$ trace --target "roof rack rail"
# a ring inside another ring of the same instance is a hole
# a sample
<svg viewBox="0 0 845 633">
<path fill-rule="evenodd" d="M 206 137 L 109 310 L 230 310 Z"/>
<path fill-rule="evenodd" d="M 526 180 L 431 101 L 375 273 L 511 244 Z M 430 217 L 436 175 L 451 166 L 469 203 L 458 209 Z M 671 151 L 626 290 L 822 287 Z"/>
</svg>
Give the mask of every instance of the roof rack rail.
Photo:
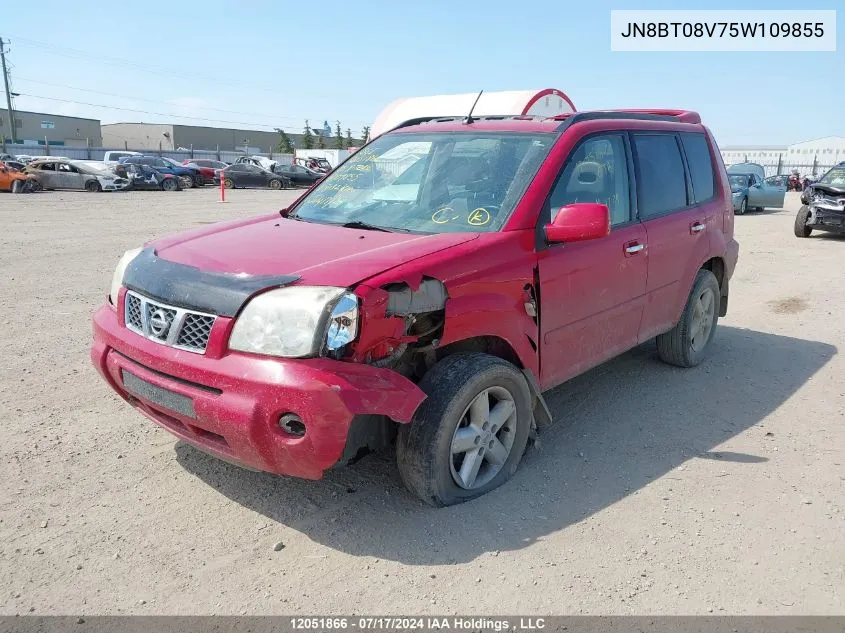
<svg viewBox="0 0 845 633">
<path fill-rule="evenodd" d="M 419 117 L 412 119 L 406 120 L 387 131 L 394 131 L 402 128 L 425 123 L 462 120 L 466 117 L 463 115 L 433 115 L 431 116 Z M 487 115 L 474 115 L 473 119 L 477 121 L 514 119 L 517 120 L 547 120 L 548 117 L 537 115 L 515 114 L 491 114 Z"/>
<path fill-rule="evenodd" d="M 699 114 L 693 111 L 656 109 L 653 110 L 614 110 L 579 112 L 554 118 L 562 121 L 557 131 L 562 131 L 574 124 L 592 120 L 614 120 L 618 119 L 633 120 L 666 121 L 688 123 L 701 123 Z"/>
</svg>

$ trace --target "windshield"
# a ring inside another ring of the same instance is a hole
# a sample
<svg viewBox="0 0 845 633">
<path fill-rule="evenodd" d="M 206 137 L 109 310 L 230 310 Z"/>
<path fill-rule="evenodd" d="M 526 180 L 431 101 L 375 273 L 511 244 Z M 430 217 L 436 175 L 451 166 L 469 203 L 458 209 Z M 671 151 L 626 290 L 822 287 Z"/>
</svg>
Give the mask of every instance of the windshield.
<svg viewBox="0 0 845 633">
<path fill-rule="evenodd" d="M 175 167 L 182 167 L 182 165 L 176 161 L 170 158 L 166 157 L 162 157 L 163 160 L 169 165 Z"/>
<path fill-rule="evenodd" d="M 826 185 L 836 187 L 845 187 L 845 168 L 841 168 L 837 167 L 832 169 L 825 174 L 817 183 L 818 184 Z"/>
<path fill-rule="evenodd" d="M 300 219 L 333 224 L 362 223 L 390 230 L 430 233 L 461 232 L 491 232 L 501 228 L 521 198 L 556 138 L 551 134 L 453 132 L 434 134 L 400 133 L 383 136 L 353 155 L 303 198 L 293 215 Z"/>
<path fill-rule="evenodd" d="M 748 184 L 748 176 L 744 174 L 738 174 L 734 175 L 729 175 L 729 178 L 731 189 L 734 190 L 740 189 L 746 187 Z"/>
</svg>

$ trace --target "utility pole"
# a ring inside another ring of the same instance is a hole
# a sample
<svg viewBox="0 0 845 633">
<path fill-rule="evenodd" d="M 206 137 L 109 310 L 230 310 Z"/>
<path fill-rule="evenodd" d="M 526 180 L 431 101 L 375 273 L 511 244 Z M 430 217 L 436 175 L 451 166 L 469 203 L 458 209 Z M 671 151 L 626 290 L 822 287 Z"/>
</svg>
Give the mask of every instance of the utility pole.
<svg viewBox="0 0 845 633">
<path fill-rule="evenodd" d="M 14 114 L 11 99 L 11 92 L 9 84 L 9 73 L 6 64 L 4 42 L 2 38 L 0 38 L 0 63 L 2 63 L 2 70 L 6 96 L 8 115 L 12 141 L 13 144 L 17 144 L 16 130 Z"/>
</svg>

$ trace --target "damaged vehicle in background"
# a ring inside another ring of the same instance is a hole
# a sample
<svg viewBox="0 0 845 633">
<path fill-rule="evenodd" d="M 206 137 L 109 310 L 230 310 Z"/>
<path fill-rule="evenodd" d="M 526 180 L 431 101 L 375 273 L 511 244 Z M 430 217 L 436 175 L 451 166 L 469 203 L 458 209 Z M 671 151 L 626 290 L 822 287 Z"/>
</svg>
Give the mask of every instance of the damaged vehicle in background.
<svg viewBox="0 0 845 633">
<path fill-rule="evenodd" d="M 52 158 L 41 158 L 31 162 L 27 165 L 26 172 L 33 175 L 39 182 L 42 188 L 48 190 L 64 189 L 77 190 L 83 190 L 91 192 L 118 191 L 126 188 L 129 183 L 128 179 L 119 176 L 108 169 L 100 162 Z"/>
<path fill-rule="evenodd" d="M 15 193 L 26 193 L 38 190 L 39 185 L 36 179 L 32 176 L 25 174 L 21 170 L 6 162 L 0 161 L 0 191 L 5 191 Z"/>
<path fill-rule="evenodd" d="M 727 177 L 713 139 L 694 111 L 586 111 L 551 118 L 516 116 L 417 119 L 384 134 L 362 148 L 286 210 L 250 219 L 240 219 L 156 240 L 125 253 L 117 263 L 106 303 L 94 314 L 91 360 L 112 389 L 140 412 L 182 440 L 226 460 L 273 473 L 317 479 L 329 469 L 394 444 L 402 481 L 423 501 L 440 507 L 472 499 L 503 484 L 516 470 L 531 437 L 554 420 L 542 393 L 655 336 L 660 358 L 679 367 L 694 367 L 705 358 L 719 318 L 727 313 L 730 280 L 738 257 Z M 392 163 L 416 170 L 393 195 L 384 193 L 403 171 L 387 169 Z"/>
<path fill-rule="evenodd" d="M 797 237 L 805 238 L 810 236 L 813 230 L 845 234 L 845 166 L 838 166 L 833 168 L 807 188 L 802 195 L 803 206 L 799 210 L 795 218 L 794 232 Z"/>
<path fill-rule="evenodd" d="M 131 164 L 122 165 L 117 168 L 128 179 L 130 184 L 128 188 L 135 190 L 147 190 L 180 191 L 182 190 L 181 180 L 175 175 L 162 173 L 146 165 Z"/>
</svg>

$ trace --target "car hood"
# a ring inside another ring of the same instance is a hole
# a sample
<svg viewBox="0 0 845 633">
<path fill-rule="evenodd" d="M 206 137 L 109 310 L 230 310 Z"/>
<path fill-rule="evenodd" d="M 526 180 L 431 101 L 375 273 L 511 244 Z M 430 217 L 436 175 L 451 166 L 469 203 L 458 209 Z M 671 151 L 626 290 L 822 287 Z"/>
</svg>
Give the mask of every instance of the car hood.
<svg viewBox="0 0 845 633">
<path fill-rule="evenodd" d="M 224 224 L 159 240 L 150 244 L 160 258 L 214 272 L 255 275 L 298 275 L 304 284 L 350 286 L 401 264 L 450 248 L 477 238 L 477 233 L 457 233 L 426 235 L 369 231 L 286 219 L 273 215 L 245 221 Z"/>
<path fill-rule="evenodd" d="M 841 187 L 816 183 L 815 183 L 807 187 L 812 189 L 815 191 L 819 191 L 830 196 L 845 196 L 845 187 Z"/>
</svg>

